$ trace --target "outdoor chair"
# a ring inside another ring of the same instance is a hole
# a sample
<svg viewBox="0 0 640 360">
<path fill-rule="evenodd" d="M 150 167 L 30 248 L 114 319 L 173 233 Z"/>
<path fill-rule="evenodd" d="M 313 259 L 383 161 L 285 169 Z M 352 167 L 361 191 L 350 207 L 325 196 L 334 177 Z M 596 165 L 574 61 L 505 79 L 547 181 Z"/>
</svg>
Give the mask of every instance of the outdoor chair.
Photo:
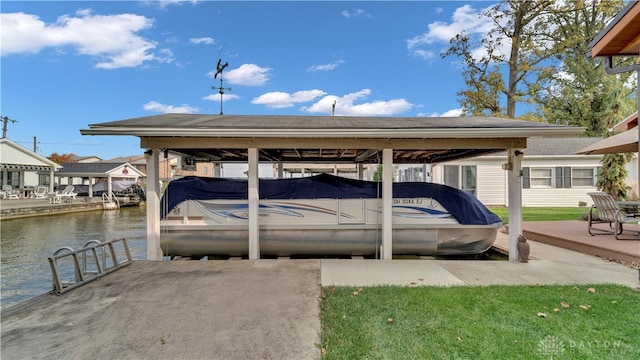
<svg viewBox="0 0 640 360">
<path fill-rule="evenodd" d="M 47 187 L 45 186 L 37 186 L 33 194 L 33 197 L 37 199 L 46 199 L 47 197 Z"/>
<path fill-rule="evenodd" d="M 14 188 L 10 185 L 3 185 L 1 195 L 2 193 L 2 198 L 7 199 L 19 199 L 19 192 L 13 189 Z"/>
<path fill-rule="evenodd" d="M 59 194 L 58 194 L 62 199 L 63 201 L 68 202 L 72 202 L 72 200 L 74 200 L 77 195 L 74 191 L 74 186 L 70 185 L 67 185 L 63 191 Z"/>
<path fill-rule="evenodd" d="M 602 192 L 591 192 L 590 195 L 594 203 L 589 209 L 588 218 L 588 233 L 593 236 L 596 235 L 614 235 L 617 240 L 622 240 L 623 228 L 623 224 L 635 223 L 637 224 L 640 218 L 629 216 L 627 214 L 612 195 Z M 594 224 L 602 224 L 607 222 L 609 226 L 606 230 L 601 227 L 595 227 Z M 629 239 L 640 239 L 638 231 L 634 231 L 634 237 Z"/>
</svg>

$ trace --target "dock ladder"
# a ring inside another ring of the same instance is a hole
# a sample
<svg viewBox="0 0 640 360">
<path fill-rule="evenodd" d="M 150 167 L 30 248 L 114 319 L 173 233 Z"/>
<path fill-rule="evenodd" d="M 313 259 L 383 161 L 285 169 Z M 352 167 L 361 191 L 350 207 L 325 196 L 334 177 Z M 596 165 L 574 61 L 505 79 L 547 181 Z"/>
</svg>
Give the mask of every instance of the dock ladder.
<svg viewBox="0 0 640 360">
<path fill-rule="evenodd" d="M 74 250 L 70 247 L 62 247 L 56 250 L 52 256 L 48 258 L 52 273 L 53 280 L 54 292 L 59 295 L 89 282 L 97 279 L 109 273 L 128 265 L 132 262 L 131 256 L 126 239 L 123 238 L 101 242 L 94 240 L 89 241 L 83 245 L 81 249 Z M 72 280 L 62 281 L 63 276 L 73 276 Z M 118 260 L 118 255 L 124 255 L 124 259 Z M 61 270 L 61 265 L 66 264 L 66 266 Z M 69 267 L 69 262 L 71 262 L 71 270 Z"/>
<path fill-rule="evenodd" d="M 103 193 L 102 195 L 103 209 L 105 210 L 109 210 L 116 209 L 120 208 L 120 204 L 118 198 L 114 195 L 112 193 L 110 197 L 108 193 Z"/>
</svg>

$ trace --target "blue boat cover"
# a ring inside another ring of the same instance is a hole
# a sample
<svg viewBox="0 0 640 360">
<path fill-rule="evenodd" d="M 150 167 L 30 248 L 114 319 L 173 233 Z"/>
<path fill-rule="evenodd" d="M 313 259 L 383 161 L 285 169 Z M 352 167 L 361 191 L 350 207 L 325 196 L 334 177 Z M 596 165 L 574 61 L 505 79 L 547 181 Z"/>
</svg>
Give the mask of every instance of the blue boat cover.
<svg viewBox="0 0 640 360">
<path fill-rule="evenodd" d="M 315 176 L 298 178 L 280 179 L 259 179 L 259 198 L 275 200 L 294 199 L 338 199 L 381 198 L 383 183 L 350 179 L 327 174 L 321 174 Z M 456 188 L 445 185 L 421 182 L 393 183 L 393 199 L 422 197 L 434 199 L 444 207 L 461 225 L 487 225 L 502 222 L 500 218 L 489 210 L 472 194 Z M 161 219 L 181 202 L 188 200 L 238 200 L 247 199 L 248 189 L 248 183 L 247 179 L 208 178 L 189 176 L 170 182 L 161 199 Z"/>
</svg>

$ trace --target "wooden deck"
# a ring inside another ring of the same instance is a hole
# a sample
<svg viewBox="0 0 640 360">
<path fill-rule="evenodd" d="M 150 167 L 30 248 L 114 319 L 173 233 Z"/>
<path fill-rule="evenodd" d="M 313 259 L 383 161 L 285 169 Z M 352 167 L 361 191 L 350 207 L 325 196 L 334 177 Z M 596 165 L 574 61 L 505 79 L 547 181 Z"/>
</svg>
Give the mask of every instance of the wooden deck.
<svg viewBox="0 0 640 360">
<path fill-rule="evenodd" d="M 523 222 L 523 234 L 529 239 L 540 242 L 613 260 L 640 267 L 640 229 L 640 225 L 625 225 L 625 235 L 629 235 L 634 240 L 616 240 L 613 235 L 600 235 L 590 236 L 587 230 L 587 222 L 576 220 L 574 221 L 555 221 Z M 606 228 L 608 224 L 598 224 L 599 227 Z"/>
</svg>

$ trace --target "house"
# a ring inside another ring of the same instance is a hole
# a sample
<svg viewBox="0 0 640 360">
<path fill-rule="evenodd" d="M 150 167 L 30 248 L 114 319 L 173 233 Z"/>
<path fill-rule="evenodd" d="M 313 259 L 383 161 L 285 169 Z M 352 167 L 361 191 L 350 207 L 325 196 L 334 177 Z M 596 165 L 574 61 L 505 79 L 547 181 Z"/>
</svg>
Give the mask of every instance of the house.
<svg viewBox="0 0 640 360">
<path fill-rule="evenodd" d="M 53 182 L 51 180 L 55 171 L 62 166 L 6 138 L 0 140 L 0 158 L 1 184 L 3 188 L 8 185 L 15 189 L 19 189 L 26 193 L 33 190 L 37 185 L 49 185 L 49 191 L 53 191 Z"/>
<path fill-rule="evenodd" d="M 103 160 L 102 159 L 96 156 L 80 156 L 74 155 L 73 154 L 72 159 L 74 162 L 83 163 L 91 163 L 100 162 Z"/>
<path fill-rule="evenodd" d="M 105 182 L 109 184 L 109 194 L 111 191 L 111 182 L 118 180 L 126 180 L 139 181 L 146 176 L 145 174 L 128 163 L 99 162 L 101 163 L 66 163 L 62 165 L 62 168 L 55 172 L 55 176 L 59 185 L 73 185 L 79 189 L 86 188 L 86 192 L 90 197 L 93 196 L 93 186 L 98 183 Z M 80 191 L 75 192 L 80 193 Z"/>
<path fill-rule="evenodd" d="M 593 202 L 587 192 L 596 191 L 597 173 L 603 155 L 586 155 L 576 154 L 577 151 L 602 139 L 600 138 L 529 138 L 526 147 L 523 151 L 522 163 L 522 207 L 567 207 L 583 205 L 589 205 Z M 489 206 L 508 206 L 507 173 L 503 167 L 508 160 L 505 152 L 498 153 L 442 163 L 432 166 L 432 181 L 457 187 L 473 193 L 480 201 Z M 633 187 L 638 179 L 637 155 L 626 167 L 629 173 L 627 184 Z"/>
</svg>

